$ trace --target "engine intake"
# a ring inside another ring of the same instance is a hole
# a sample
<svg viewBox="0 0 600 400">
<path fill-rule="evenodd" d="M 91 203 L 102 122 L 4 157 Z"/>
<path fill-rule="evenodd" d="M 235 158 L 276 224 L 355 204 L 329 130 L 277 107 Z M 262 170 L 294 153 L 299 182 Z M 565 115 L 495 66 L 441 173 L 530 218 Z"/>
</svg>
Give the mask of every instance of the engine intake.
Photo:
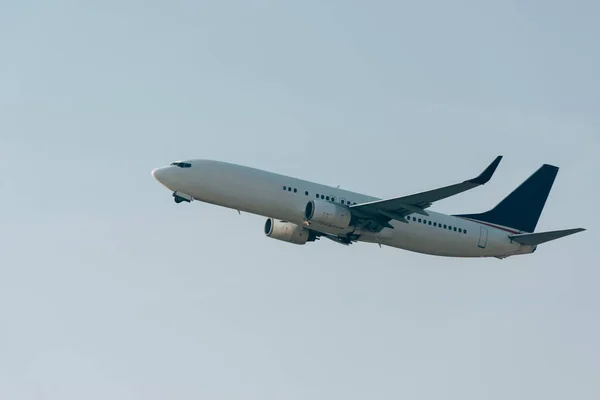
<svg viewBox="0 0 600 400">
<path fill-rule="evenodd" d="M 342 229 L 348 228 L 351 224 L 351 220 L 352 218 L 350 210 L 342 206 L 333 203 L 322 201 L 318 201 L 310 200 L 305 207 L 305 219 L 306 221 L 318 223 L 324 225 Z"/>
<path fill-rule="evenodd" d="M 272 218 L 268 218 L 265 223 L 264 230 L 267 237 L 295 244 L 302 245 L 306 244 L 309 241 L 315 241 L 316 237 L 314 233 L 310 230 L 287 221 L 279 221 Z"/>
</svg>

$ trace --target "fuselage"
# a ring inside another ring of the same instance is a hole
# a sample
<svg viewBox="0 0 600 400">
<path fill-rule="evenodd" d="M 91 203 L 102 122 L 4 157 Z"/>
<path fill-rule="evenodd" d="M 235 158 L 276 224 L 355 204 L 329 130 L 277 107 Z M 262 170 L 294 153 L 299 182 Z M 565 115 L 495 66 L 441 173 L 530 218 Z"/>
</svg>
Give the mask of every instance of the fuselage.
<svg viewBox="0 0 600 400">
<path fill-rule="evenodd" d="M 304 213 L 307 202 L 317 199 L 345 206 L 375 201 L 379 198 L 324 185 L 271 172 L 224 162 L 208 160 L 190 160 L 185 163 L 185 168 L 175 165 L 166 166 L 153 171 L 153 176 L 171 191 L 184 193 L 196 200 L 245 212 L 289 222 L 302 226 L 306 225 Z M 509 234 L 519 232 L 503 227 L 498 227 L 427 210 L 428 216 L 413 214 L 407 217 L 408 223 L 392 220 L 393 229 L 385 228 L 379 232 L 365 231 L 352 227 L 341 229 L 311 223 L 310 229 L 326 234 L 337 235 L 355 234 L 359 241 L 370 242 L 425 254 L 453 257 L 492 257 L 503 258 L 514 255 L 532 253 L 536 247 L 523 245 L 510 240 Z"/>
</svg>

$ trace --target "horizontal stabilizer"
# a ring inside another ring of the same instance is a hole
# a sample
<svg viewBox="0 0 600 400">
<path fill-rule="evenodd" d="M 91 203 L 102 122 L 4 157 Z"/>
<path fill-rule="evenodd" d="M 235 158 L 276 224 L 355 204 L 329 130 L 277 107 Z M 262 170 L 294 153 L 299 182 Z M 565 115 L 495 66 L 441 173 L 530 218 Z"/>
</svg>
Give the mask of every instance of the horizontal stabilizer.
<svg viewBox="0 0 600 400">
<path fill-rule="evenodd" d="M 522 234 L 509 236 L 510 239 L 518 243 L 526 245 L 530 245 L 534 246 L 550 241 L 554 240 L 570 235 L 586 230 L 580 227 L 575 229 L 571 229 L 555 231 L 544 232 L 538 233 Z"/>
</svg>

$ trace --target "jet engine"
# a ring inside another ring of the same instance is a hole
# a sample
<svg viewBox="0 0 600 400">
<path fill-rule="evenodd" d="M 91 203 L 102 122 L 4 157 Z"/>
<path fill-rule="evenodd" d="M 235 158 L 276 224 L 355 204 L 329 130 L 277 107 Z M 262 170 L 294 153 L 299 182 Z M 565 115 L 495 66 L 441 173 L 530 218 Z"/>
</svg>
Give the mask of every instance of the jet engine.
<svg viewBox="0 0 600 400">
<path fill-rule="evenodd" d="M 305 219 L 306 221 L 318 223 L 324 225 L 342 229 L 348 228 L 351 224 L 351 213 L 349 209 L 336 204 L 324 201 L 318 201 L 311 200 L 305 207 Z"/>
<path fill-rule="evenodd" d="M 309 241 L 315 241 L 316 237 L 314 233 L 308 229 L 286 221 L 279 221 L 272 218 L 267 218 L 264 228 L 266 236 L 275 239 L 295 244 L 302 245 Z"/>
</svg>

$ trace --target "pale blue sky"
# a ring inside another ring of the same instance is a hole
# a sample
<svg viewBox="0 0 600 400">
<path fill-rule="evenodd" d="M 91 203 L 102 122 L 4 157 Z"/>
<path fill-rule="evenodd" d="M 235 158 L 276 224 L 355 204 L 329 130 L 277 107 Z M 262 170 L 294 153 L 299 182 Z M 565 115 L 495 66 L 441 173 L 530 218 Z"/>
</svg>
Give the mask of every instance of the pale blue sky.
<svg viewBox="0 0 600 400">
<path fill-rule="evenodd" d="M 596 399 L 600 397 L 600 309 L 597 214 L 592 214 L 600 202 L 600 78 L 600 3 L 592 1 L 417 2 L 147 1 L 22 1 L 0 1 L 0 397 L 8 399 L 399 399 Z M 248 165 L 383 197 L 407 194 L 473 177 L 498 154 L 506 156 L 492 181 L 484 187 L 436 204 L 434 210 L 452 213 L 486 211 L 545 162 L 562 167 L 537 229 L 542 230 L 584 226 L 589 231 L 543 246 L 533 255 L 504 260 L 466 260 L 439 258 L 365 244 L 343 247 L 327 240 L 298 247 L 264 237 L 264 218 L 197 203 L 177 205 L 150 175 L 151 169 L 181 158 L 212 158 Z"/>
</svg>

